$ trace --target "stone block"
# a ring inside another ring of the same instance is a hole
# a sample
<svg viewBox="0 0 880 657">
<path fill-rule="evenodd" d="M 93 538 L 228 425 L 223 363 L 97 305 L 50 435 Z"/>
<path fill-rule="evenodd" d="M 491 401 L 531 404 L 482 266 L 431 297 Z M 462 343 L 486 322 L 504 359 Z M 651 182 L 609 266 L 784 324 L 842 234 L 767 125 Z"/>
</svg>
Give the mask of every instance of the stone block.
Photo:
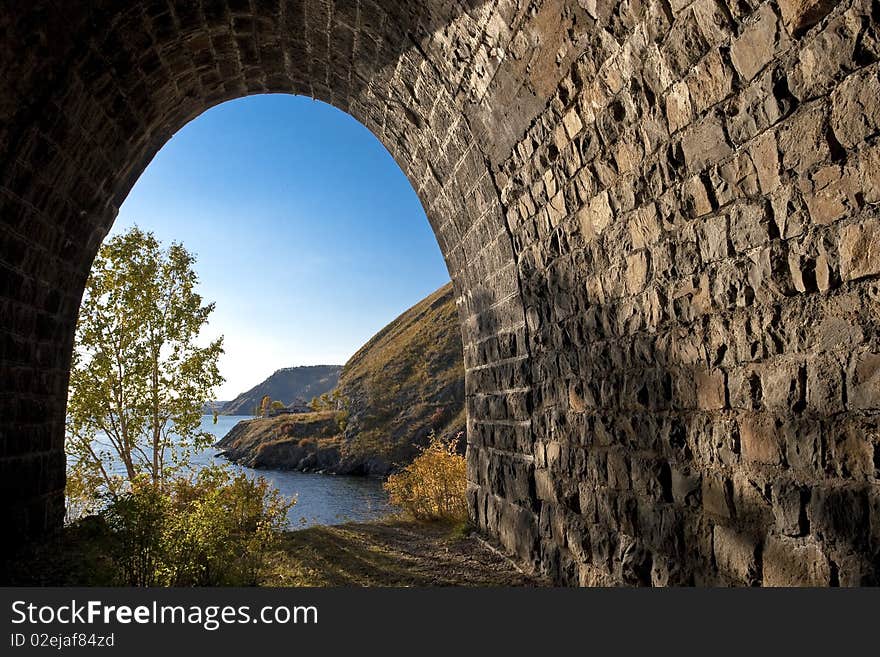
<svg viewBox="0 0 880 657">
<path fill-rule="evenodd" d="M 865 545 L 870 534 L 868 500 L 868 488 L 862 485 L 834 486 L 830 484 L 814 486 L 811 496 L 808 514 L 811 533 L 821 538 L 826 544 L 835 545 L 848 551 Z"/>
<path fill-rule="evenodd" d="M 860 189 L 866 203 L 876 203 L 880 202 L 880 143 L 875 143 L 870 146 L 865 147 L 860 151 L 857 165 L 859 178 L 857 185 Z"/>
<path fill-rule="evenodd" d="M 755 537 L 728 527 L 716 525 L 713 531 L 713 550 L 716 566 L 725 580 L 738 585 L 752 586 L 758 583 L 760 571 L 757 556 L 759 549 L 759 542 Z"/>
<path fill-rule="evenodd" d="M 734 207 L 729 214 L 729 236 L 731 244 L 735 252 L 742 253 L 767 243 L 770 238 L 770 218 L 766 215 L 765 207 L 755 204 L 742 204 Z"/>
<path fill-rule="evenodd" d="M 702 490 L 700 473 L 684 467 L 673 466 L 671 469 L 671 485 L 673 500 L 678 505 L 694 508 L 700 506 Z"/>
<path fill-rule="evenodd" d="M 626 271 L 625 269 L 626 290 L 628 294 L 633 295 L 637 294 L 643 291 L 647 282 L 649 273 L 649 261 L 647 253 L 643 251 L 626 256 Z"/>
<path fill-rule="evenodd" d="M 702 480 L 702 497 L 703 509 L 705 513 L 723 518 L 731 518 L 731 483 L 719 475 L 715 474 L 704 474 Z"/>
<path fill-rule="evenodd" d="M 794 36 L 799 36 L 819 22 L 838 4 L 838 0 L 777 0 L 787 30 Z"/>
<path fill-rule="evenodd" d="M 857 210 L 859 205 L 856 195 L 858 187 L 858 180 L 851 169 L 835 165 L 822 166 L 807 178 L 802 178 L 799 185 L 813 222 L 820 225 L 827 225 L 839 219 L 852 214 Z"/>
<path fill-rule="evenodd" d="M 843 388 L 844 382 L 844 373 L 840 363 L 835 356 L 824 355 L 812 358 L 807 364 L 807 404 L 810 409 L 823 416 L 831 416 L 844 410 Z"/>
<path fill-rule="evenodd" d="M 795 483 L 782 481 L 778 481 L 773 484 L 772 501 L 776 530 L 782 535 L 795 537 L 804 535 L 808 532 L 809 526 L 806 510 L 806 504 L 809 499 L 809 489 Z"/>
<path fill-rule="evenodd" d="M 861 143 L 867 136 L 875 133 L 880 127 L 880 67 L 875 64 L 867 69 L 849 77 L 833 92 L 831 100 L 832 106 L 830 126 L 838 142 L 844 147 L 850 149 Z"/>
<path fill-rule="evenodd" d="M 779 166 L 779 154 L 775 134 L 771 131 L 767 131 L 755 138 L 749 149 L 752 161 L 756 169 L 759 183 L 762 192 L 768 194 L 776 190 L 780 186 Z"/>
<path fill-rule="evenodd" d="M 732 91 L 733 73 L 723 60 L 719 50 L 713 50 L 697 65 L 687 79 L 687 86 L 693 108 L 698 115 L 728 97 Z"/>
<path fill-rule="evenodd" d="M 711 370 L 703 368 L 698 368 L 694 373 L 697 407 L 701 410 L 719 410 L 726 407 L 726 378 L 725 374 L 722 370 L 718 369 Z"/>
<path fill-rule="evenodd" d="M 720 215 L 705 220 L 698 228 L 698 243 L 702 260 L 706 263 L 726 258 L 729 254 L 728 227 L 728 216 Z"/>
<path fill-rule="evenodd" d="M 877 469 L 874 462 L 875 454 L 875 446 L 880 440 L 880 432 L 876 424 L 876 419 L 870 418 L 853 418 L 846 425 L 828 432 L 826 439 L 826 446 L 828 457 L 828 467 L 830 474 L 843 479 L 866 481 L 870 481 L 874 479 Z"/>
<path fill-rule="evenodd" d="M 829 586 L 831 582 L 831 569 L 828 559 L 817 544 L 809 539 L 796 539 L 771 535 L 767 539 L 763 553 L 763 586 L 774 587 L 812 587 Z"/>
<path fill-rule="evenodd" d="M 840 269 L 841 277 L 846 281 L 856 280 L 868 276 L 880 274 L 880 221 L 873 219 L 868 219 L 858 223 L 854 223 L 843 226 L 839 229 L 839 241 Z"/>
<path fill-rule="evenodd" d="M 824 118 L 824 109 L 820 107 L 815 107 L 799 113 L 779 132 L 779 143 L 782 154 L 783 167 L 798 174 L 802 174 L 816 164 L 830 159 L 830 153 L 828 143 L 823 126 Z"/>
<path fill-rule="evenodd" d="M 756 196 L 759 192 L 756 168 L 747 153 L 740 152 L 720 165 L 710 170 L 710 178 L 713 192 L 717 205 L 723 206 L 737 199 Z"/>
<path fill-rule="evenodd" d="M 745 27 L 740 36 L 733 40 L 730 47 L 730 55 L 732 63 L 743 79 L 747 82 L 752 80 L 762 68 L 772 61 L 776 52 L 777 48 L 783 48 L 788 44 L 779 42 L 778 18 L 771 4 L 764 4 L 755 14 L 752 19 Z"/>
<path fill-rule="evenodd" d="M 854 56 L 861 33 L 861 27 L 869 10 L 867 2 L 857 2 L 845 13 L 829 23 L 827 27 L 801 46 L 797 55 L 797 62 L 789 78 L 789 86 L 793 94 L 801 100 L 821 96 L 831 90 L 837 81 L 852 70 Z"/>
<path fill-rule="evenodd" d="M 709 115 L 698 124 L 693 126 L 686 131 L 682 138 L 681 144 L 686 164 L 689 170 L 693 172 L 698 172 L 704 169 L 709 165 L 720 162 L 732 152 L 721 121 L 717 116 Z"/>
<path fill-rule="evenodd" d="M 746 461 L 761 464 L 775 465 L 782 462 L 782 448 L 779 434 L 773 417 L 765 415 L 749 415 L 740 420 L 739 433 L 742 456 Z"/>
<path fill-rule="evenodd" d="M 558 502 L 556 491 L 553 481 L 553 477 L 547 469 L 536 469 L 534 474 L 536 495 L 539 500 L 554 503 Z"/>
<path fill-rule="evenodd" d="M 800 364 L 788 362 L 774 362 L 762 365 L 759 370 L 761 397 L 765 408 L 786 411 L 796 410 L 803 406 L 805 393 L 805 370 Z"/>
<path fill-rule="evenodd" d="M 814 420 L 810 419 L 802 423 L 787 422 L 783 424 L 780 430 L 784 438 L 786 458 L 790 466 L 797 470 L 808 473 L 813 476 L 819 476 L 822 464 L 823 447 L 821 429 Z"/>
<path fill-rule="evenodd" d="M 608 192 L 604 191 L 593 198 L 592 198 L 588 204 L 585 204 L 578 214 L 578 219 L 580 223 L 582 232 L 585 238 L 592 239 L 601 234 L 612 220 L 612 211 L 609 202 Z"/>
<path fill-rule="evenodd" d="M 854 357 L 848 375 L 848 407 L 852 409 L 865 410 L 880 408 L 880 354 L 872 353 L 860 353 Z"/>
<path fill-rule="evenodd" d="M 563 123 L 567 135 L 569 139 L 573 139 L 581 132 L 583 125 L 581 118 L 577 110 L 572 109 L 563 116 Z"/>
<path fill-rule="evenodd" d="M 666 117 L 670 134 L 676 132 L 690 123 L 693 116 L 693 111 L 688 87 L 685 82 L 679 81 L 672 85 L 666 97 Z"/>
</svg>

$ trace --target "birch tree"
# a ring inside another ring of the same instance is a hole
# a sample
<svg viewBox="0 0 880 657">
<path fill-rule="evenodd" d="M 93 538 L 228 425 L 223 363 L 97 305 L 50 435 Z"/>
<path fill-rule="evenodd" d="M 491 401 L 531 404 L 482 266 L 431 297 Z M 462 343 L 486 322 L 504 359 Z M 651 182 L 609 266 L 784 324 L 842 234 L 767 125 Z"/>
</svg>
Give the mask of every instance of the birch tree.
<svg viewBox="0 0 880 657">
<path fill-rule="evenodd" d="M 214 436 L 200 430 L 202 407 L 222 381 L 217 363 L 222 350 L 222 336 L 201 347 L 198 339 L 214 308 L 214 303 L 205 303 L 196 290 L 198 279 L 193 267 L 196 259 L 178 242 L 164 248 L 153 233 L 134 228 L 107 241 L 100 249 L 86 287 L 79 315 L 69 388 L 66 448 L 73 461 L 69 473 L 103 484 L 111 494 L 117 494 L 137 478 L 144 478 L 159 486 L 188 463 L 194 452 L 212 444 Z"/>
</svg>

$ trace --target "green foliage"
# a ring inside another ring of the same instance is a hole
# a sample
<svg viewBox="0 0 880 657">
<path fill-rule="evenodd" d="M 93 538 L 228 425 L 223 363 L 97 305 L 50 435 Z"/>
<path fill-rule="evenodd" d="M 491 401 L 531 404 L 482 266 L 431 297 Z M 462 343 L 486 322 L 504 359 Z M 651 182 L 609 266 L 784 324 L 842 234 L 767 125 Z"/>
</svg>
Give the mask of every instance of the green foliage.
<svg viewBox="0 0 880 657">
<path fill-rule="evenodd" d="M 420 448 L 420 455 L 400 472 L 389 476 L 384 486 L 392 503 L 417 520 L 446 520 L 461 521 L 467 519 L 466 486 L 466 460 L 458 451 L 458 438 L 446 441 L 435 435 L 432 430 L 428 446 Z"/>
<path fill-rule="evenodd" d="M 70 524 L 80 519 L 88 516 L 98 511 L 102 504 L 100 492 L 105 487 L 101 472 L 86 461 L 78 460 L 68 467 L 67 478 L 65 490 L 66 499 L 65 512 L 65 524 Z"/>
<path fill-rule="evenodd" d="M 119 583 L 130 586 L 186 586 L 257 585 L 263 575 L 267 557 L 276 547 L 287 520 L 287 513 L 296 501 L 284 498 L 262 478 L 251 479 L 244 474 L 232 475 L 227 469 L 217 466 L 203 469 L 193 478 L 176 477 L 163 490 L 147 481 L 138 481 L 126 492 L 114 498 L 101 514 L 111 530 L 111 556 L 117 567 Z"/>
<path fill-rule="evenodd" d="M 313 412 L 336 412 L 337 424 L 340 432 L 344 432 L 346 428 L 350 414 L 349 411 L 350 401 L 342 392 L 338 387 L 330 392 L 322 394 L 313 398 L 309 403 L 309 406 Z"/>
<path fill-rule="evenodd" d="M 284 403 L 278 400 L 275 400 L 271 402 L 270 409 L 274 411 L 277 411 L 284 410 L 286 407 Z"/>
<path fill-rule="evenodd" d="M 212 434 L 200 430 L 203 405 L 222 381 L 217 362 L 222 350 L 222 338 L 200 347 L 197 339 L 215 305 L 205 304 L 195 290 L 198 280 L 193 268 L 194 258 L 178 243 L 164 249 L 153 234 L 134 228 L 102 245 L 89 279 L 80 312 L 70 384 L 66 447 L 73 460 L 68 472 L 68 520 L 98 511 L 108 533 L 108 553 L 118 583 L 135 586 L 249 585 L 258 583 L 266 556 L 286 526 L 287 512 L 294 502 L 285 499 L 263 479 L 252 480 L 215 465 L 185 477 L 193 454 L 215 442 Z M 116 474 L 112 466 L 122 462 L 125 474 Z M 272 400 L 264 398 L 261 410 L 266 411 Z"/>
<path fill-rule="evenodd" d="M 196 341 L 215 305 L 205 304 L 196 290 L 198 280 L 193 268 L 194 258 L 180 243 L 164 248 L 153 234 L 134 228 L 107 241 L 100 249 L 88 281 L 79 314 L 70 380 L 66 450 L 74 460 L 73 470 L 86 482 L 100 481 L 111 493 L 119 493 L 142 475 L 158 484 L 180 471 L 194 451 L 207 447 L 215 440 L 211 434 L 200 430 L 203 403 L 223 380 L 218 370 L 218 359 L 222 351 L 222 337 L 202 347 Z M 122 462 L 125 475 L 113 474 L 112 464 Z M 105 442 L 95 443 L 100 434 Z"/>
</svg>

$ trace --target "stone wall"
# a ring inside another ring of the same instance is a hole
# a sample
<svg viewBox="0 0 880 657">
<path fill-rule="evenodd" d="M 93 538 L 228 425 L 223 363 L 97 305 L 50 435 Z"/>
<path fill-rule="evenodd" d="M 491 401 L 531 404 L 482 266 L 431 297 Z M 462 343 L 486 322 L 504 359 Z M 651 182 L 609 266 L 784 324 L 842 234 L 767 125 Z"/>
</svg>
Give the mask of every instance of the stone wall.
<svg viewBox="0 0 880 657">
<path fill-rule="evenodd" d="M 471 463 L 480 523 L 561 582 L 587 584 L 880 584 L 880 332 L 880 225 L 877 204 L 880 200 L 880 81 L 877 2 L 723 2 L 715 0 L 607 3 L 581 1 L 557 55 L 566 72 L 543 108 L 517 139 L 512 153 L 498 161 L 498 184 L 514 244 L 527 322 L 531 402 L 500 408 L 513 421 L 508 431 L 472 431 L 471 440 L 481 449 Z M 557 26 L 548 36 L 538 12 L 522 43 L 557 43 Z M 523 455 L 505 460 L 496 449 Z"/>
<path fill-rule="evenodd" d="M 468 394 L 469 498 L 475 521 L 522 561 L 566 584 L 866 584 L 880 579 L 880 332 L 880 215 L 880 81 L 877 0 L 758 2 L 754 0 L 434 0 L 418 3 L 365 0 L 13 0 L 0 9 L 0 478 L 5 548 L 59 526 L 63 505 L 63 422 L 71 337 L 87 270 L 122 201 L 155 152 L 184 124 L 218 102 L 258 92 L 309 94 L 352 114 L 382 140 L 406 173 L 426 209 L 453 279 L 460 308 Z"/>
</svg>

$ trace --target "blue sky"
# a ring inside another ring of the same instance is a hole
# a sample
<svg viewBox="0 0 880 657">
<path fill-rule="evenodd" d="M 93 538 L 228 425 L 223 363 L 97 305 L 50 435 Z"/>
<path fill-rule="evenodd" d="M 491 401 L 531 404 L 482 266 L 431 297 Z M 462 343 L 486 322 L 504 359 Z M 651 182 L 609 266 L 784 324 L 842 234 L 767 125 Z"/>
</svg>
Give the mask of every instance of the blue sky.
<svg viewBox="0 0 880 657">
<path fill-rule="evenodd" d="M 218 305 L 205 336 L 225 335 L 225 352 L 220 368 L 227 380 L 217 398 L 229 399 L 259 382 L 278 368 L 306 364 L 342 364 L 368 339 L 400 313 L 449 280 L 447 269 L 423 210 L 409 182 L 380 142 L 354 118 L 328 105 L 303 97 L 266 95 L 234 100 L 209 110 L 179 131 L 154 158 L 124 203 L 110 234 L 116 234 L 135 224 L 154 232 L 162 242 L 179 241 L 196 254 L 202 295 Z"/>
</svg>

